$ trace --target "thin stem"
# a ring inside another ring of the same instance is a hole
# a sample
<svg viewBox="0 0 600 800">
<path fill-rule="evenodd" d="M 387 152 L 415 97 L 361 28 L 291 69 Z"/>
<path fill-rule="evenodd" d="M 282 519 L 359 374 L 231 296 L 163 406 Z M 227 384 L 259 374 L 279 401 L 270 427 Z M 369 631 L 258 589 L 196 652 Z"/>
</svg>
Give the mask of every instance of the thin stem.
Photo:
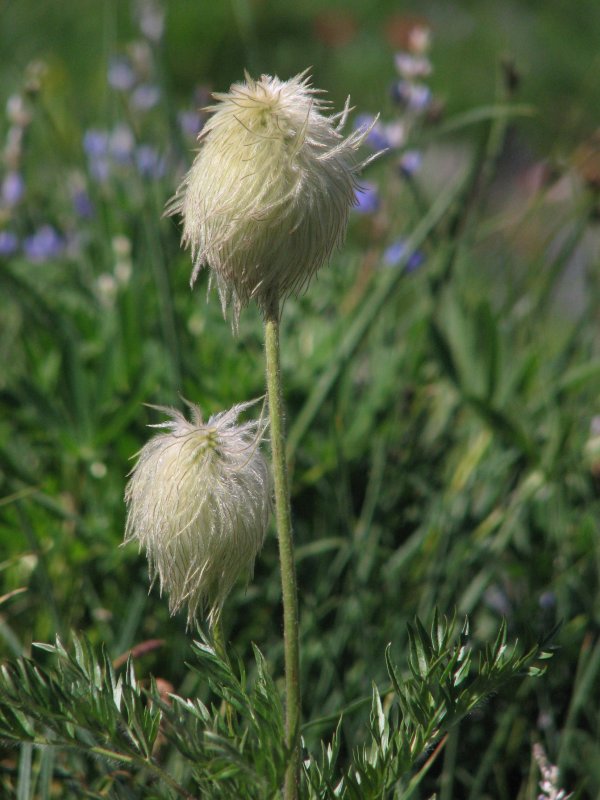
<svg viewBox="0 0 600 800">
<path fill-rule="evenodd" d="M 266 377 L 270 418 L 270 432 L 274 481 L 277 531 L 279 546 L 284 624 L 284 646 L 286 701 L 286 744 L 291 754 L 285 777 L 284 800 L 297 800 L 300 772 L 300 745 L 301 699 L 299 668 L 299 646 L 297 594 L 288 477 L 285 448 L 284 415 L 282 397 L 279 334 L 279 310 L 276 308 L 265 316 Z"/>
</svg>

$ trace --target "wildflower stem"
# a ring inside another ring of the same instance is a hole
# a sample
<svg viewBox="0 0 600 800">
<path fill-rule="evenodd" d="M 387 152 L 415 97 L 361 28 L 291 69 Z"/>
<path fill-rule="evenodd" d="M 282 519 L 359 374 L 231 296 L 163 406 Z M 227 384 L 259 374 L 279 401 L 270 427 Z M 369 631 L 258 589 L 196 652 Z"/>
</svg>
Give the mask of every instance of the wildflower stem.
<svg viewBox="0 0 600 800">
<path fill-rule="evenodd" d="M 286 701 L 286 743 L 292 755 L 285 774 L 284 795 L 285 800 L 297 800 L 300 772 L 300 734 L 301 698 L 299 668 L 299 643 L 297 594 L 288 477 L 285 449 L 285 440 L 280 361 L 279 324 L 279 309 L 275 306 L 265 317 L 266 376 L 270 418 L 270 430 L 275 494 L 276 522 L 279 545 L 284 625 L 284 646 Z"/>
</svg>

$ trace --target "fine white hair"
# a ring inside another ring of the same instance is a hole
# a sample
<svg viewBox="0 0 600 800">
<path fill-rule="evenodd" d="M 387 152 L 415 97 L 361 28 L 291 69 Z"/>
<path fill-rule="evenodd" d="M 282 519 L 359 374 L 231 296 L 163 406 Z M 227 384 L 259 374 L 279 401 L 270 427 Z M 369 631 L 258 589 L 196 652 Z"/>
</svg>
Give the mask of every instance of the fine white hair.
<svg viewBox="0 0 600 800">
<path fill-rule="evenodd" d="M 271 477 L 267 463 L 259 449 L 266 427 L 262 420 L 237 423 L 238 415 L 253 403 L 243 403 L 211 417 L 203 424 L 200 407 L 190 404 L 192 420 L 188 421 L 183 414 L 173 408 L 157 407 L 171 418 L 154 426 L 166 431 L 156 435 L 140 450 L 126 489 L 127 516 L 125 542 L 136 541 L 146 552 L 152 581 L 158 578 L 160 590 L 168 593 L 171 614 L 187 604 L 189 626 L 199 609 L 206 612 L 209 625 L 213 626 L 220 614 L 224 601 L 239 577 L 252 572 L 255 558 L 264 541 L 272 505 Z"/>
<path fill-rule="evenodd" d="M 350 209 L 355 202 L 356 177 L 363 165 L 356 153 L 373 125 L 366 126 L 345 137 L 340 133 L 349 113 L 348 101 L 342 113 L 325 115 L 328 103 L 318 98 L 319 90 L 312 88 L 305 72 L 285 82 L 265 74 L 255 81 L 246 74 L 246 82 L 233 84 L 228 93 L 212 95 L 218 102 L 207 109 L 213 113 L 198 137 L 200 148 L 192 166 L 167 209 L 168 214 L 180 213 L 183 218 L 182 244 L 190 247 L 194 264 L 191 280 L 193 286 L 201 267 L 208 265 L 215 275 L 224 313 L 230 300 L 233 305 L 233 323 L 236 327 L 240 310 L 254 298 L 263 314 L 275 311 L 286 297 L 303 289 L 344 238 Z"/>
</svg>

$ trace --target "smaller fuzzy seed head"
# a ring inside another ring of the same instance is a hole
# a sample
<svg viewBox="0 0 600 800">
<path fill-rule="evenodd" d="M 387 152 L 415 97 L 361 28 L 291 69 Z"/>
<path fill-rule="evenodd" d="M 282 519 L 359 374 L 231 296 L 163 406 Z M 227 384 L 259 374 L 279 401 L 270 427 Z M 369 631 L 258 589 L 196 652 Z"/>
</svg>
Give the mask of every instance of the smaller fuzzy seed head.
<svg viewBox="0 0 600 800">
<path fill-rule="evenodd" d="M 190 404 L 192 419 L 191 423 L 176 409 L 157 407 L 171 418 L 153 427 L 163 428 L 166 432 L 154 436 L 140 451 L 125 492 L 127 511 L 125 542 L 135 541 L 146 551 L 151 579 L 158 579 L 161 591 L 166 590 L 169 595 L 169 607 L 172 615 L 187 603 L 189 626 L 199 609 L 207 612 L 208 623 L 212 626 L 218 618 L 226 597 L 240 576 L 251 573 L 255 558 L 264 541 L 271 509 L 272 493 L 269 467 L 259 448 L 265 425 L 256 421 L 237 424 L 237 417 L 252 403 L 244 403 L 213 416 L 204 425 L 199 407 Z"/>
<path fill-rule="evenodd" d="M 286 297 L 304 288 L 345 235 L 349 211 L 355 201 L 356 174 L 362 167 L 356 153 L 373 125 L 359 129 L 346 137 L 340 134 L 350 108 L 330 116 L 324 113 L 328 104 L 317 98 L 319 91 L 311 87 L 305 72 L 285 82 L 265 74 L 257 81 L 246 75 L 246 82 L 231 85 L 229 93 L 212 95 L 218 102 L 207 109 L 213 113 L 198 137 L 200 148 L 193 165 L 166 211 L 183 216 L 183 243 L 191 248 L 194 264 L 191 285 L 204 265 L 212 267 L 224 310 L 232 300 L 235 327 L 241 309 L 254 298 L 263 313 L 273 312 Z"/>
</svg>

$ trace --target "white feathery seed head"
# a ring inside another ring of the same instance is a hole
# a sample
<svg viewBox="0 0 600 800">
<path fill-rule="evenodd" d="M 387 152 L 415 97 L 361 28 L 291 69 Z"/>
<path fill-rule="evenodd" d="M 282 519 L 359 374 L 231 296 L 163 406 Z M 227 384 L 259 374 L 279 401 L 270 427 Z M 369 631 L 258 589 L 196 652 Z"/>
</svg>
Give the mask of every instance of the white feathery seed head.
<svg viewBox="0 0 600 800">
<path fill-rule="evenodd" d="M 169 593 L 169 607 L 172 615 L 187 603 L 189 626 L 199 610 L 206 611 L 210 626 L 216 622 L 226 598 L 238 577 L 252 573 L 255 558 L 264 541 L 272 505 L 271 479 L 268 464 L 259 449 L 266 427 L 262 420 L 238 423 L 237 418 L 251 403 L 243 403 L 211 417 L 203 424 L 200 407 L 190 404 L 193 421 L 188 421 L 180 412 L 171 408 L 155 407 L 169 416 L 170 420 L 150 427 L 163 428 L 165 432 L 155 435 L 140 451 L 125 492 L 127 511 L 125 542 L 135 541 L 146 551 L 151 579 L 158 579 L 161 591 Z"/>
<path fill-rule="evenodd" d="M 311 87 L 306 72 L 286 81 L 265 74 L 255 81 L 246 73 L 246 82 L 233 84 L 229 92 L 212 95 L 218 102 L 207 109 L 213 113 L 198 137 L 200 148 L 193 165 L 167 208 L 167 214 L 181 213 L 183 220 L 182 244 L 190 247 L 194 264 L 191 285 L 205 264 L 214 271 L 224 312 L 231 300 L 235 328 L 240 310 L 254 298 L 263 313 L 277 311 L 280 301 L 304 288 L 345 235 L 349 211 L 355 201 L 356 175 L 368 161 L 360 161 L 356 153 L 372 126 L 367 126 L 344 137 L 341 132 L 349 112 L 348 100 L 342 113 L 326 115 L 328 103 L 317 98 L 320 91 Z"/>
</svg>

